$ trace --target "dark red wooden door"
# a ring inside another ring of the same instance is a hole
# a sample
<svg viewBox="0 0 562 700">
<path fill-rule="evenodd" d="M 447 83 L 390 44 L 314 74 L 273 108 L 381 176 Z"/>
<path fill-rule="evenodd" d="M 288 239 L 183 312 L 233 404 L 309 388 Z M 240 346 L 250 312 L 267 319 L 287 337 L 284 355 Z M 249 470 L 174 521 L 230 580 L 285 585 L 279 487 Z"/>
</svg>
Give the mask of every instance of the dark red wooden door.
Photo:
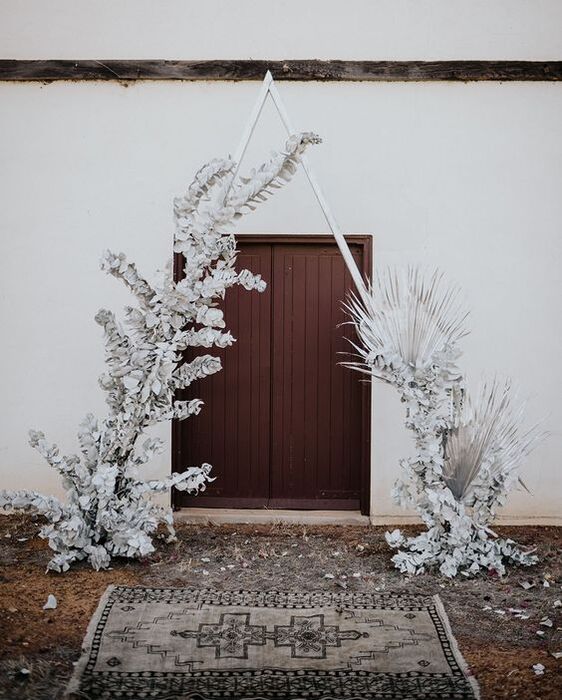
<svg viewBox="0 0 562 700">
<path fill-rule="evenodd" d="M 239 242 L 238 266 L 260 273 L 269 285 L 264 293 L 249 292 L 239 287 L 229 290 L 225 304 L 225 321 L 237 341 L 232 347 L 213 353 L 221 356 L 224 371 L 192 385 L 182 398 L 200 397 L 206 403 L 199 415 L 174 425 L 174 465 L 177 470 L 206 461 L 212 464 L 215 480 L 201 496 L 191 497 L 177 492 L 174 503 L 179 506 L 255 507 L 321 509 L 358 509 L 368 456 L 368 407 L 359 375 L 338 365 L 351 347 L 345 339 L 352 336 L 352 326 L 342 324 L 346 319 L 341 304 L 353 284 L 335 242 L 310 238 L 294 243 L 280 239 Z M 351 244 L 352 253 L 361 268 L 365 260 L 364 244 Z"/>
</svg>

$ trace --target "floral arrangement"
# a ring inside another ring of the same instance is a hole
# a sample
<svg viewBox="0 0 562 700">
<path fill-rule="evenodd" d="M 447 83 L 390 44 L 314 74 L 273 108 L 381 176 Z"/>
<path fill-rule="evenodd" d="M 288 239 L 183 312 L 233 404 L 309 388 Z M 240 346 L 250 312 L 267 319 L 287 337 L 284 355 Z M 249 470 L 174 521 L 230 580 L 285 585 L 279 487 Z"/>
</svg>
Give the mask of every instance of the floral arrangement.
<svg viewBox="0 0 562 700">
<path fill-rule="evenodd" d="M 98 382 L 106 394 L 108 413 L 102 420 L 88 414 L 78 430 L 81 455 L 62 456 L 57 446 L 48 444 L 42 432 L 30 431 L 30 443 L 61 476 L 67 495 L 66 502 L 32 491 L 0 491 L 0 507 L 34 510 L 48 520 L 39 532 L 55 552 L 47 568 L 65 572 L 73 562 L 86 559 L 96 571 L 109 566 L 112 557 L 141 557 L 154 551 L 153 536 L 161 523 L 166 526 L 170 537 L 174 536 L 172 511 L 153 502 L 149 496 L 175 488 L 197 494 L 211 480 L 210 465 L 192 466 L 163 480 L 143 481 L 139 470 L 163 448 L 160 439 L 146 437 L 146 431 L 151 425 L 174 418 L 182 420 L 201 411 L 201 400 L 177 401 L 174 392 L 221 369 L 220 359 L 206 353 L 186 362 L 184 351 L 189 347 L 227 347 L 234 342 L 217 304 L 228 288 L 238 284 L 249 290 L 264 291 L 265 281 L 247 270 L 235 271 L 237 253 L 234 235 L 227 232 L 229 226 L 292 178 L 305 147 L 321 141 L 315 134 L 305 133 L 290 137 L 283 150 L 245 178 L 237 177 L 237 164 L 230 159 L 214 160 L 199 170 L 185 195 L 174 201 L 175 230 L 174 251 L 184 255 L 183 279 L 174 283 L 170 264 L 158 284 L 152 286 L 122 254 L 104 253 L 100 268 L 127 284 L 138 305 L 126 308 L 123 324 L 109 310 L 100 310 L 94 319 L 104 330 L 106 350 L 106 370 Z"/>
<path fill-rule="evenodd" d="M 505 573 L 505 563 L 534 564 L 538 558 L 530 551 L 525 551 L 512 540 L 499 537 L 489 528 L 499 507 L 505 504 L 507 494 L 518 484 L 518 469 L 523 459 L 543 436 L 535 427 L 526 431 L 523 426 L 524 406 L 513 397 L 509 383 L 485 383 L 474 400 L 470 398 L 457 362 L 460 356 L 459 342 L 467 332 L 466 323 L 467 314 L 459 301 L 459 289 L 445 285 L 442 274 L 424 275 L 417 267 L 406 270 L 386 270 L 361 298 L 351 296 L 347 309 L 356 328 L 359 341 L 355 346 L 358 359 L 344 364 L 395 387 L 406 410 L 406 427 L 414 434 L 417 456 L 401 461 L 401 473 L 393 493 L 396 502 L 405 507 L 415 507 L 428 529 L 416 537 L 406 537 L 397 529 L 386 535 L 389 546 L 399 549 L 392 559 L 398 570 L 408 574 L 416 574 L 436 568 L 447 577 L 474 575 L 483 570 Z"/>
</svg>

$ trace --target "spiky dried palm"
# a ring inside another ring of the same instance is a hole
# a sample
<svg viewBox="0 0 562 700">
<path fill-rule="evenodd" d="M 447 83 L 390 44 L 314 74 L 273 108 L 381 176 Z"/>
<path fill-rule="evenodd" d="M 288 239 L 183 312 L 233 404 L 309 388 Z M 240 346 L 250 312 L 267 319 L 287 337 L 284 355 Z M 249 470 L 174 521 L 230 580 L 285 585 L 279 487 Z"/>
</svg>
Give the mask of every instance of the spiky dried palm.
<svg viewBox="0 0 562 700">
<path fill-rule="evenodd" d="M 417 369 L 423 369 L 436 362 L 439 354 L 454 347 L 462 337 L 468 333 L 465 322 L 468 315 L 459 299 L 459 289 L 445 283 L 443 274 L 437 271 L 428 274 L 418 267 L 409 267 L 405 270 L 387 268 L 377 278 L 375 285 L 370 286 L 367 300 L 360 299 L 353 293 L 345 306 L 357 330 L 360 344 L 353 344 L 357 352 L 358 361 L 344 363 L 354 369 L 378 376 L 374 365 L 379 357 L 385 365 L 403 363 Z"/>
<path fill-rule="evenodd" d="M 525 404 L 512 395 L 511 386 L 509 380 L 502 384 L 495 380 L 490 383 L 483 383 L 475 400 L 467 397 L 460 412 L 457 425 L 448 433 L 445 444 L 443 476 L 452 493 L 459 502 L 467 500 L 484 468 L 489 469 L 487 478 L 490 482 L 508 479 L 514 477 L 521 462 L 546 435 L 535 426 L 528 430 L 524 430 L 524 418 Z"/>
</svg>

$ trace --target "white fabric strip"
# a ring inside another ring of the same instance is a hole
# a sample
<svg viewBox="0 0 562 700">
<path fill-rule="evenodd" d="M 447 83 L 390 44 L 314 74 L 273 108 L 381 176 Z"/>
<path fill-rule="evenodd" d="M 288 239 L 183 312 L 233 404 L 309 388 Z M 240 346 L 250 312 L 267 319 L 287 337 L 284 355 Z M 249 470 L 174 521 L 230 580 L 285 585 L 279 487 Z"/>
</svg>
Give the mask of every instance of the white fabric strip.
<svg viewBox="0 0 562 700">
<path fill-rule="evenodd" d="M 310 164 L 306 156 L 302 154 L 301 159 L 303 168 L 328 225 L 334 237 L 359 294 L 363 300 L 367 302 L 367 289 L 362 274 L 355 261 L 345 238 L 324 196 Z M 237 164 L 233 179 L 236 175 L 241 161 L 250 141 L 268 95 L 270 95 L 282 122 L 288 135 L 296 133 L 291 123 L 286 109 L 269 70 L 263 82 L 257 99 L 244 130 L 243 135 L 235 154 L 234 159 Z"/>
</svg>

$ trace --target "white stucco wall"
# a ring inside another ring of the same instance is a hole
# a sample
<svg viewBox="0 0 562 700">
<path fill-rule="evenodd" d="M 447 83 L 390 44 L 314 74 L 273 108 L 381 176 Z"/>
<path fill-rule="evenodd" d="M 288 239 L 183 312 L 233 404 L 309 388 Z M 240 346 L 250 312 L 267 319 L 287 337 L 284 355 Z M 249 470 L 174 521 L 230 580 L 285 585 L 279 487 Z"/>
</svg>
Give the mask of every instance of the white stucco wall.
<svg viewBox="0 0 562 700">
<path fill-rule="evenodd" d="M 416 261 L 439 266 L 465 288 L 473 332 L 465 341 L 464 365 L 474 383 L 484 374 L 514 377 L 524 396 L 530 396 L 529 422 L 545 417 L 553 436 L 529 459 L 523 474 L 532 494 L 515 493 L 505 513 L 520 518 L 555 518 L 560 512 L 562 333 L 560 318 L 562 243 L 562 85 L 554 83 L 364 83 L 320 84 L 281 83 L 280 89 L 297 128 L 317 130 L 326 140 L 310 157 L 340 225 L 347 231 L 374 233 L 376 264 Z M 98 255 L 105 247 L 126 251 L 147 273 L 164 263 L 171 246 L 171 201 L 205 160 L 234 150 L 258 89 L 257 83 L 167 83 L 119 84 L 100 83 L 0 84 L 0 192 L 1 356 L 0 486 L 60 493 L 58 479 L 26 443 L 27 428 L 41 428 L 65 450 L 74 451 L 76 425 L 87 411 L 103 412 L 103 398 L 96 381 L 103 364 L 103 344 L 93 316 L 100 305 L 119 310 L 129 299 L 121 284 L 97 270 Z M 82 3 L 50 3 L 59 13 L 46 15 L 43 3 L 0 3 L 0 57 L 159 58 L 279 57 L 292 58 L 559 58 L 559 2 L 435 2 L 352 3 L 344 14 L 339 3 L 301 3 L 300 24 L 295 3 L 240 3 L 208 2 L 199 10 L 194 2 L 133 3 Z M 401 515 L 388 497 L 399 459 L 408 448 L 401 407 L 389 388 L 375 388 L 373 435 L 373 515 Z M 243 222 L 246 232 L 325 232 L 325 223 L 301 174 L 288 188 Z M 281 128 L 268 107 L 246 159 L 249 165 L 283 141 Z M 152 467 L 152 476 L 169 472 L 169 429 L 161 427 L 168 450 Z M 227 31 L 238 13 L 245 18 L 235 37 Z M 356 19 L 360 9 L 370 22 Z"/>
<path fill-rule="evenodd" d="M 229 58 L 280 59 L 295 58 L 387 60 L 482 59 L 508 59 L 551 60 L 560 58 L 562 5 L 558 0 L 345 0 L 191 0 L 0 0 L 0 49 L 2 58 L 127 58 L 208 59 Z"/>
</svg>

